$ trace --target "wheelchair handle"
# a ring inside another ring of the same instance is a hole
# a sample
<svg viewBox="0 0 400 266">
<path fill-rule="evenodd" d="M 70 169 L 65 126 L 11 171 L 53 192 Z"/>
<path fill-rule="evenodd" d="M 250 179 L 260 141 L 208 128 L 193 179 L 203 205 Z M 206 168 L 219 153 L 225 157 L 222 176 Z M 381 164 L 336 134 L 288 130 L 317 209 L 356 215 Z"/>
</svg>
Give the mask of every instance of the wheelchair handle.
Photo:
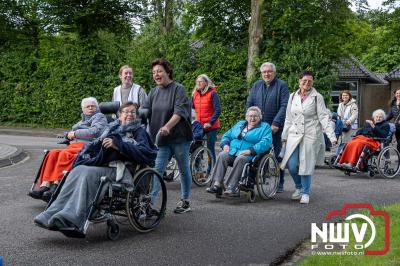
<svg viewBox="0 0 400 266">
<path fill-rule="evenodd" d="M 101 113 L 106 114 L 115 114 L 117 113 L 120 106 L 120 102 L 116 101 L 112 101 L 110 102 L 101 102 L 99 105 L 99 109 Z"/>
</svg>

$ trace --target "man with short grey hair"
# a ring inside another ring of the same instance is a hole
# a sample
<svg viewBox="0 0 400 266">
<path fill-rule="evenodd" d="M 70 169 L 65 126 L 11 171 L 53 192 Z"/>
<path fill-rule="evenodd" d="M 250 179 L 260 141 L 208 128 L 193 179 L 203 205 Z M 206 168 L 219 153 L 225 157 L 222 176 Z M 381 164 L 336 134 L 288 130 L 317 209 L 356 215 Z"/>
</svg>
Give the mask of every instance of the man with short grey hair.
<svg viewBox="0 0 400 266">
<path fill-rule="evenodd" d="M 247 99 L 246 108 L 247 109 L 252 106 L 256 106 L 260 108 L 262 112 L 262 120 L 268 123 L 271 127 L 273 135 L 273 143 L 275 155 L 277 158 L 280 153 L 282 148 L 281 137 L 285 119 L 287 105 L 289 97 L 289 92 L 287 83 L 281 80 L 276 77 L 276 68 L 274 64 L 269 62 L 266 62 L 261 65 L 260 70 L 262 79 L 255 82 L 252 87 L 249 95 Z M 284 171 L 281 170 L 280 178 L 280 182 L 277 193 L 283 192 L 284 176 Z"/>
</svg>

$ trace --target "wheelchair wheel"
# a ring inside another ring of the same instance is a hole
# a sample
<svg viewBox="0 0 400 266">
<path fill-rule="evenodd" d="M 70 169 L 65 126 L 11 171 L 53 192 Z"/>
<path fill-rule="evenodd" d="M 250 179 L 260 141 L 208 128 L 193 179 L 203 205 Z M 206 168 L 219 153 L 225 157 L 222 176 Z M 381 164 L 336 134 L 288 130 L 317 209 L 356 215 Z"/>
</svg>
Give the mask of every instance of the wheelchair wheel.
<svg viewBox="0 0 400 266">
<path fill-rule="evenodd" d="M 280 170 L 279 165 L 275 157 L 270 154 L 268 154 L 261 158 L 258 168 L 256 179 L 256 184 L 258 193 L 263 199 L 267 199 L 271 198 L 275 195 L 279 185 L 280 175 Z"/>
<path fill-rule="evenodd" d="M 400 154 L 395 147 L 389 146 L 387 147 L 386 147 L 379 153 L 377 161 L 377 167 L 380 174 L 386 178 L 393 178 L 399 173 L 400 167 Z"/>
<path fill-rule="evenodd" d="M 166 170 L 166 174 L 167 176 L 172 175 L 173 178 L 171 179 L 174 181 L 178 181 L 180 178 L 180 174 L 177 161 L 176 160 L 173 156 L 167 165 Z"/>
<path fill-rule="evenodd" d="M 143 233 L 151 231 L 157 226 L 165 215 L 167 197 L 165 184 L 158 172 L 150 168 L 146 168 L 136 172 L 134 179 L 134 189 L 127 194 L 126 209 L 128 219 L 131 226 L 138 231 Z M 152 197 L 151 193 L 154 186 L 155 182 L 159 182 L 160 188 L 156 196 Z"/>
<path fill-rule="evenodd" d="M 198 186 L 204 186 L 208 184 L 211 180 L 211 170 L 214 164 L 212 154 L 210 150 L 207 148 L 202 146 L 198 148 L 191 154 L 190 164 L 190 168 L 193 182 Z"/>
</svg>

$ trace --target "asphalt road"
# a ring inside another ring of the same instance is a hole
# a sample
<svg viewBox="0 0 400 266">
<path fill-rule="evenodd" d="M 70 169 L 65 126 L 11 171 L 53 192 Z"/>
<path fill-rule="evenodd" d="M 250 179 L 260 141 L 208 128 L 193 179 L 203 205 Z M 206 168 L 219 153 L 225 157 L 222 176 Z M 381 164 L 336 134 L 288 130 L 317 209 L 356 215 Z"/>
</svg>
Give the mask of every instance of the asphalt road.
<svg viewBox="0 0 400 266">
<path fill-rule="evenodd" d="M 167 183 L 168 195 L 167 215 L 158 228 L 151 233 L 143 234 L 134 231 L 127 225 L 123 225 L 120 238 L 116 241 L 106 240 L 106 225 L 97 224 L 90 227 L 86 239 L 70 239 L 57 232 L 48 231 L 33 225 L 33 217 L 44 209 L 45 203 L 26 196 L 43 156 L 42 149 L 56 147 L 54 138 L 0 135 L 0 142 L 21 147 L 29 154 L 29 158 L 16 165 L 0 169 L 0 254 L 3 258 L 4 265 L 29 265 L 33 264 L 50 265 L 233 265 L 267 265 L 281 257 L 294 248 L 303 240 L 310 237 L 310 223 L 315 222 L 322 222 L 326 214 L 332 210 L 341 208 L 344 203 L 368 203 L 381 205 L 399 202 L 400 178 L 389 180 L 378 177 L 371 179 L 364 175 L 345 176 L 337 170 L 325 169 L 317 169 L 313 179 L 311 200 L 309 205 L 302 205 L 289 199 L 294 188 L 293 182 L 288 174 L 284 193 L 277 195 L 275 199 L 266 201 L 259 199 L 253 204 L 247 203 L 245 198 L 220 200 L 205 192 L 204 188 L 192 186 L 192 212 L 178 215 L 171 212 L 179 198 L 180 185 L 176 183 Z"/>
</svg>

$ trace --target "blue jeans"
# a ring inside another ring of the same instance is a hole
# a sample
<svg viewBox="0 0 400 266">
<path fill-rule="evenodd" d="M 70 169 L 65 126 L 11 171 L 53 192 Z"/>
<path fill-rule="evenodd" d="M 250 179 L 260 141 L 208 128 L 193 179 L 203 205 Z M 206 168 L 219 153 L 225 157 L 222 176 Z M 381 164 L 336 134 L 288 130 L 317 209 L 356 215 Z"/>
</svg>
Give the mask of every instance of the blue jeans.
<svg viewBox="0 0 400 266">
<path fill-rule="evenodd" d="M 220 129 L 215 129 L 206 133 L 207 139 L 207 147 L 211 152 L 213 159 L 214 163 L 216 162 L 215 145 L 217 138 L 217 134 L 219 130 Z"/>
<path fill-rule="evenodd" d="M 289 159 L 287 163 L 288 169 L 294 181 L 296 189 L 300 189 L 301 190 L 301 194 L 305 194 L 309 195 L 310 193 L 311 179 L 311 175 L 300 175 L 298 174 L 299 170 L 299 146 L 296 147 L 296 148 Z"/>
<path fill-rule="evenodd" d="M 279 153 L 280 154 L 282 147 L 281 137 L 283 129 L 281 126 L 278 131 L 274 134 L 272 136 L 273 140 L 274 152 L 276 158 L 278 158 Z M 284 178 L 285 172 L 284 170 L 280 170 L 280 177 L 279 188 L 282 189 L 283 189 L 284 183 Z"/>
<path fill-rule="evenodd" d="M 190 199 L 192 178 L 190 169 L 189 164 L 189 153 L 191 141 L 177 144 L 169 144 L 161 146 L 158 149 L 157 155 L 155 163 L 155 170 L 163 177 L 167 165 L 172 155 L 175 155 L 175 159 L 176 159 L 181 176 L 181 198 L 186 200 Z M 158 180 L 154 178 L 153 188 L 150 194 L 154 200 L 160 190 L 160 184 Z"/>
</svg>

